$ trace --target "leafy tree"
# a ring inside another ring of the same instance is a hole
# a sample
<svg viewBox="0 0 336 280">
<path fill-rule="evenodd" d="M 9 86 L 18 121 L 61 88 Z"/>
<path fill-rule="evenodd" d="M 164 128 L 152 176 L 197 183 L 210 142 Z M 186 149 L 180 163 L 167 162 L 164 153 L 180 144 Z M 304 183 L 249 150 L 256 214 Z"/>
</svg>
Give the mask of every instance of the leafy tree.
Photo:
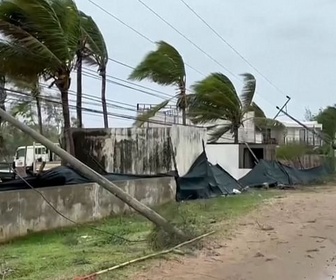
<svg viewBox="0 0 336 280">
<path fill-rule="evenodd" d="M 30 96 L 25 96 L 24 93 L 17 104 L 16 108 L 12 109 L 12 111 L 15 110 L 14 115 L 22 115 L 27 116 L 27 114 L 31 114 L 31 118 L 35 117 L 34 109 L 36 108 L 37 117 L 39 129 L 40 134 L 44 135 L 43 130 L 43 121 L 41 103 L 40 97 L 41 89 L 39 83 L 37 75 L 30 80 L 24 80 L 24 78 L 15 78 L 9 79 L 9 82 L 14 85 L 15 88 L 19 90 L 30 91 Z"/>
<path fill-rule="evenodd" d="M 210 128 L 211 130 L 209 142 L 216 142 L 224 134 L 228 132 L 232 133 L 234 138 L 234 143 L 238 143 L 238 130 L 241 125 L 243 125 L 243 120 L 246 113 L 251 110 L 252 101 L 255 93 L 256 85 L 256 80 L 252 74 L 243 74 L 244 80 L 244 85 L 242 93 L 239 97 L 233 84 L 224 74 L 218 73 L 212 73 L 204 79 L 193 85 L 194 95 L 188 109 L 190 117 L 195 124 L 205 124 L 214 123 L 214 125 Z"/>
<path fill-rule="evenodd" d="M 106 99 L 106 72 L 108 60 L 108 52 L 104 37 L 101 32 L 99 28 L 95 22 L 91 17 L 87 15 L 80 11 L 80 16 L 82 35 L 82 43 L 80 52 L 76 55 L 80 58 L 80 62 L 84 62 L 91 66 L 98 66 L 98 72 L 101 77 L 101 94 L 103 114 L 104 123 L 104 127 L 108 129 L 108 115 Z M 77 116 L 78 123 L 82 121 L 77 114 Z M 80 78 L 78 78 L 78 82 L 80 82 Z M 79 68 L 76 72 L 79 73 Z M 78 108 L 78 102 L 77 105 Z"/>
<path fill-rule="evenodd" d="M 11 76 L 24 77 L 27 81 L 36 76 L 42 77 L 46 80 L 52 80 L 51 86 L 56 85 L 61 94 L 64 123 L 64 134 L 66 142 L 66 148 L 72 154 L 74 150 L 70 127 L 70 112 L 69 107 L 68 92 L 71 82 L 70 75 L 75 63 L 75 57 L 81 37 L 81 33 L 79 13 L 75 4 L 72 0 L 3 0 L 0 4 L 0 34 L 4 38 L 0 43 L 0 57 L 2 72 Z"/>
<path fill-rule="evenodd" d="M 0 135 L 5 136 L 0 151 L 0 161 L 4 159 L 11 161 L 18 146 L 32 145 L 34 140 L 24 133 L 10 124 L 4 122 L 0 128 Z M 35 130 L 39 130 L 37 118 L 36 102 L 32 96 L 21 95 L 23 96 L 17 100 L 12 102 L 8 102 L 7 110 L 14 116 L 18 117 L 24 123 Z M 44 117 L 43 122 L 43 132 L 45 137 L 54 142 L 59 142 L 60 130 L 60 124 L 58 123 L 61 118 L 62 121 L 61 112 L 61 105 L 56 105 L 58 104 L 48 102 L 41 98 L 41 112 Z M 48 99 L 52 99 L 51 95 Z M 53 110 L 49 109 L 53 108 Z"/>
<path fill-rule="evenodd" d="M 184 126 L 186 123 L 186 110 L 187 106 L 186 83 L 186 74 L 184 62 L 182 57 L 174 47 L 163 41 L 157 42 L 157 50 L 150 52 L 134 70 L 128 78 L 131 80 L 141 81 L 147 79 L 160 85 L 177 87 L 179 92 L 179 98 L 176 106 L 182 111 L 182 119 Z M 151 117 L 155 115 L 159 110 L 163 108 L 169 103 L 170 99 L 169 99 L 156 106 L 140 117 L 139 121 L 143 123 Z"/>
<path fill-rule="evenodd" d="M 320 111 L 314 118 L 318 123 L 322 124 L 323 128 L 323 132 L 331 138 L 329 139 L 333 139 L 335 138 L 336 130 L 336 105 L 332 106 L 329 106 L 324 109 L 320 110 Z"/>
</svg>

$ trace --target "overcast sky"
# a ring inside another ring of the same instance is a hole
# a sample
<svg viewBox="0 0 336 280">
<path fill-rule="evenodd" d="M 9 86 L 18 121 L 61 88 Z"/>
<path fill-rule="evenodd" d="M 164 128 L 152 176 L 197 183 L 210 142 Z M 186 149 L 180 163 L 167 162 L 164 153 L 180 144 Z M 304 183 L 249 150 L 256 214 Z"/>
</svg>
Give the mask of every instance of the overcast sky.
<svg viewBox="0 0 336 280">
<path fill-rule="evenodd" d="M 292 97 L 289 107 L 289 113 L 302 120 L 307 106 L 315 113 L 320 108 L 335 103 L 336 73 L 336 16 L 336 0 L 281 0 L 276 1 L 264 0 L 184 0 L 255 67 L 275 85 L 282 93 L 277 90 L 254 70 L 226 45 L 179 0 L 160 1 L 156 0 L 142 0 L 150 7 L 226 68 L 221 67 L 163 22 L 136 0 L 92 0 L 96 3 L 153 41 L 164 40 L 176 47 L 183 57 L 186 63 L 205 75 L 214 72 L 222 72 L 232 79 L 238 90 L 241 90 L 241 80 L 234 77 L 249 71 L 257 77 L 257 93 L 255 100 L 271 118 L 277 113 L 275 106 L 280 106 L 286 101 L 285 94 Z M 79 9 L 92 16 L 100 28 L 105 38 L 109 52 L 109 57 L 135 67 L 148 52 L 155 49 L 155 45 L 151 43 L 120 23 L 87 0 L 77 0 Z M 161 103 L 163 99 L 108 83 L 107 98 L 133 105 L 140 103 Z M 110 61 L 108 67 L 108 74 L 126 80 L 131 70 Z M 84 93 L 100 96 L 100 81 L 85 77 L 84 84 Z M 85 127 L 99 127 L 103 125 L 101 116 L 84 115 Z M 205 77 L 187 66 L 187 80 L 188 86 Z M 143 81 L 142 85 L 173 95 L 174 88 L 161 87 Z M 129 126 L 133 121 L 110 118 L 110 126 Z M 133 111 L 122 111 L 109 108 L 109 111 L 126 115 L 134 115 Z M 76 87 L 74 78 L 72 89 Z M 230 74 L 227 69 L 236 76 Z"/>
</svg>

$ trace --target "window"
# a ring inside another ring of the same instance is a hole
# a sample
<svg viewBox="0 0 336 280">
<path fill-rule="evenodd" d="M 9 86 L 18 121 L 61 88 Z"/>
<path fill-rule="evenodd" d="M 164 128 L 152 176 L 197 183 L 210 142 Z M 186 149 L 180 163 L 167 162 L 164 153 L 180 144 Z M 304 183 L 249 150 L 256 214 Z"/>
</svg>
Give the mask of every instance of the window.
<svg viewBox="0 0 336 280">
<path fill-rule="evenodd" d="M 25 157 L 26 153 L 26 148 L 21 148 L 17 150 L 17 156 L 16 156 L 18 160 L 20 157 Z"/>
</svg>

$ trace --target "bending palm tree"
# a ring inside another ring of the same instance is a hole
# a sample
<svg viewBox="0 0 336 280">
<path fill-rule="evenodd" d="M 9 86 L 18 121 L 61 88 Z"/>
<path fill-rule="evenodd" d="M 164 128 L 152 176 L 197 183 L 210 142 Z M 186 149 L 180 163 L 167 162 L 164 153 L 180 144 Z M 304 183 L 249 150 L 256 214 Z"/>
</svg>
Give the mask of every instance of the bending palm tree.
<svg viewBox="0 0 336 280">
<path fill-rule="evenodd" d="M 208 142 L 215 142 L 227 132 L 232 132 L 234 139 L 234 143 L 238 143 L 238 129 L 243 123 L 244 116 L 250 109 L 255 92 L 256 86 L 256 81 L 253 75 L 249 74 L 243 74 L 245 84 L 240 98 L 237 93 L 235 88 L 230 80 L 224 75 L 220 73 L 213 73 L 201 81 L 192 86 L 195 93 L 189 107 L 189 114 L 192 120 L 196 124 L 204 124 L 215 123 L 211 128 L 212 132 L 210 133 L 211 137 Z"/>
<path fill-rule="evenodd" d="M 62 104 L 64 123 L 64 134 L 66 142 L 66 149 L 73 154 L 74 150 L 70 127 L 71 126 L 68 96 L 68 91 L 71 81 L 70 74 L 74 66 L 74 59 L 81 37 L 81 33 L 79 16 L 77 8 L 75 4 L 72 0 L 3 0 L 0 4 L 0 33 L 3 38 L 0 43 L 0 60 L 2 63 L 3 72 L 11 76 L 21 76 L 28 80 L 32 77 L 44 77 L 45 80 L 53 80 L 51 86 L 55 84 L 61 93 Z"/>
<path fill-rule="evenodd" d="M 260 107 L 259 107 L 252 101 L 256 90 L 256 81 L 253 75 L 248 73 L 242 75 L 244 78 L 244 84 L 242 94 L 238 96 L 236 89 L 228 77 L 220 73 L 213 73 L 193 86 L 194 93 L 191 97 L 188 109 L 190 117 L 195 124 L 215 124 L 208 127 L 211 130 L 209 142 L 215 142 L 227 132 L 233 133 L 234 143 L 238 143 L 239 139 L 238 130 L 243 124 L 246 113 L 253 110 L 255 114 L 254 118 L 256 126 L 261 129 L 278 127 L 283 128 L 282 124 L 276 120 L 268 119 Z"/>
<path fill-rule="evenodd" d="M 182 120 L 184 125 L 186 125 L 186 109 L 187 105 L 186 92 L 186 75 L 184 62 L 182 57 L 176 49 L 164 41 L 157 42 L 158 49 L 155 51 L 150 52 L 138 66 L 134 70 L 128 79 L 140 81 L 147 79 L 160 85 L 169 86 L 176 86 L 179 91 L 179 99 L 177 106 L 182 112 Z M 155 115 L 155 113 L 167 105 L 170 100 L 166 100 L 139 118 L 143 122 L 147 121 L 151 117 Z"/>
<path fill-rule="evenodd" d="M 38 125 L 40 134 L 44 135 L 43 130 L 43 125 L 42 112 L 40 96 L 41 90 L 39 83 L 38 77 L 34 77 L 32 80 L 28 81 L 21 77 L 19 79 L 18 77 L 12 78 L 8 77 L 8 81 L 20 90 L 26 90 L 30 91 L 31 97 L 35 100 L 36 104 L 36 111 L 38 119 Z M 18 109 L 22 108 L 23 111 L 28 110 L 32 107 L 30 103 L 31 103 L 32 99 L 28 100 L 25 97 L 25 101 L 21 102 L 17 108 Z M 16 110 L 19 111 L 16 113 L 20 114 L 20 110 Z"/>
<path fill-rule="evenodd" d="M 105 41 L 103 36 L 100 30 L 97 25 L 92 18 L 86 15 L 82 12 L 80 12 L 81 25 L 82 29 L 83 38 L 84 42 L 82 50 L 81 49 L 82 60 L 88 64 L 94 66 L 98 66 L 98 72 L 102 79 L 101 92 L 102 105 L 104 122 L 104 127 L 108 129 L 108 116 L 106 100 L 106 71 L 108 60 L 108 53 Z"/>
</svg>

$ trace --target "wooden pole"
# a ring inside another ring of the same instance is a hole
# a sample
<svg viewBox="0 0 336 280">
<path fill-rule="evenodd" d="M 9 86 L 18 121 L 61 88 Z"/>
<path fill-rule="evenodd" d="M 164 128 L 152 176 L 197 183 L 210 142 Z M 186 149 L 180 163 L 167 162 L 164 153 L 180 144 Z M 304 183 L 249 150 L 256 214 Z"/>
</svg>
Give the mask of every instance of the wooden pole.
<svg viewBox="0 0 336 280">
<path fill-rule="evenodd" d="M 157 226 L 161 228 L 168 233 L 174 234 L 179 236 L 185 238 L 185 236 L 183 232 L 171 224 L 164 218 L 150 208 L 145 205 L 141 203 L 130 195 L 125 192 L 117 186 L 104 177 L 87 166 L 43 136 L 29 127 L 17 120 L 13 117 L 4 111 L 5 110 L 0 109 L 0 116 L 3 120 L 8 122 L 30 136 L 36 141 L 42 144 L 76 169 L 83 174 L 89 179 L 97 183 L 102 187 L 114 195 L 129 206 L 152 222 Z"/>
</svg>

